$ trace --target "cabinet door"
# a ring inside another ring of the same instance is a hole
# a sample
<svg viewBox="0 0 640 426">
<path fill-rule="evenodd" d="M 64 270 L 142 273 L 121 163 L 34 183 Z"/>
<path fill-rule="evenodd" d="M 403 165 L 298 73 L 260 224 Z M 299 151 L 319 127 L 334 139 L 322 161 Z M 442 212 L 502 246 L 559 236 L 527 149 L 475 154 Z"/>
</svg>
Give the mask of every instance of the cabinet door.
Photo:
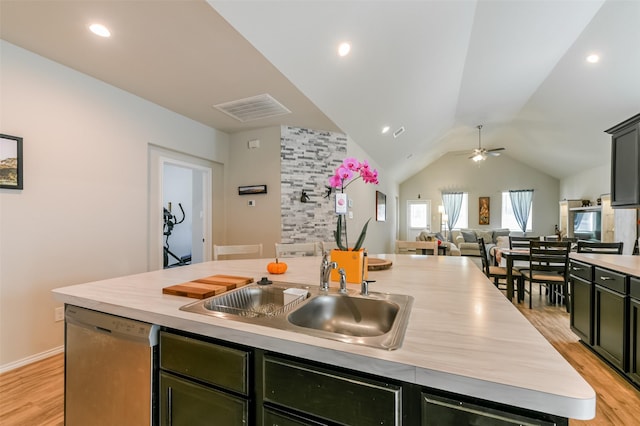
<svg viewBox="0 0 640 426">
<path fill-rule="evenodd" d="M 180 426 L 217 425 L 249 425 L 248 414 L 248 402 L 244 399 L 232 396 L 216 390 L 172 375 L 164 372 L 160 372 L 160 424 L 164 426 Z"/>
<path fill-rule="evenodd" d="M 620 206 L 636 206 L 640 205 L 640 140 L 638 128 L 638 124 L 636 123 L 622 129 L 612 135 L 612 156 L 611 185 L 611 205 L 615 207 Z"/>
<path fill-rule="evenodd" d="M 571 275 L 570 283 L 571 287 L 571 299 L 570 326 L 573 332 L 587 344 L 593 346 L 593 291 L 594 285 L 590 282 Z"/>
<path fill-rule="evenodd" d="M 638 384 L 640 384 L 640 299 L 630 299 L 629 326 L 630 327 L 629 332 L 630 336 L 629 343 L 629 372 L 628 374 L 631 379 Z"/>
<path fill-rule="evenodd" d="M 626 309 L 625 296 L 596 284 L 595 289 L 594 312 L 594 349 L 604 358 L 610 362 L 616 367 L 623 371 L 625 370 L 626 328 Z"/>
</svg>

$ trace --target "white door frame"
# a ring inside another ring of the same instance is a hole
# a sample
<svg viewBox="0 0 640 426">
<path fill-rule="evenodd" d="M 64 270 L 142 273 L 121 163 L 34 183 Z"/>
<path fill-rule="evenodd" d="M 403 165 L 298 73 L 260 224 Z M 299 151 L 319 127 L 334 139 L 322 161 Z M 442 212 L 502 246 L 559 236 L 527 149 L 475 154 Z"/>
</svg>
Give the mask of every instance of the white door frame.
<svg viewBox="0 0 640 426">
<path fill-rule="evenodd" d="M 149 210 L 148 215 L 149 219 L 148 242 L 148 271 L 163 269 L 163 249 L 164 245 L 163 236 L 163 172 L 165 164 L 169 164 L 192 169 L 202 174 L 202 200 L 203 210 L 201 219 L 202 223 L 203 237 L 198 242 L 194 237 L 192 244 L 202 243 L 203 262 L 212 260 L 211 240 L 212 236 L 212 168 L 191 161 L 188 155 L 171 152 L 149 144 Z M 195 157 L 192 161 L 198 161 Z"/>
</svg>

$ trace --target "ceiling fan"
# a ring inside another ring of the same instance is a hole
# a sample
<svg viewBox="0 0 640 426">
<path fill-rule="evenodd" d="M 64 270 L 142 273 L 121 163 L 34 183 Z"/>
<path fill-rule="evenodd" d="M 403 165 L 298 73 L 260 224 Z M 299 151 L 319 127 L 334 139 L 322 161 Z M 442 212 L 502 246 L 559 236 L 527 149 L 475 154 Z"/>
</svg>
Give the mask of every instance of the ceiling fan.
<svg viewBox="0 0 640 426">
<path fill-rule="evenodd" d="M 478 148 L 473 150 L 469 159 L 471 159 L 475 162 L 483 161 L 489 156 L 499 156 L 501 151 L 506 149 L 502 147 L 500 148 L 488 149 L 482 148 L 481 143 L 481 134 L 482 124 L 477 126 L 479 133 L 479 137 Z"/>
</svg>

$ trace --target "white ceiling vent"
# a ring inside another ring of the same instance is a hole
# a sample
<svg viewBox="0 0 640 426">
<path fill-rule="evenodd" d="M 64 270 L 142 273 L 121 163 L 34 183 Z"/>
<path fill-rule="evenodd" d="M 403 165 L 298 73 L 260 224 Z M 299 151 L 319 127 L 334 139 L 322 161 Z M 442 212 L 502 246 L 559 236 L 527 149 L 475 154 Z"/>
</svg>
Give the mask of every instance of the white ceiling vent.
<svg viewBox="0 0 640 426">
<path fill-rule="evenodd" d="M 393 133 L 393 137 L 396 138 L 398 138 L 401 134 L 405 132 L 405 130 L 404 126 L 402 126 Z"/>
<path fill-rule="evenodd" d="M 215 108 L 236 119 L 242 122 L 246 122 L 256 120 L 273 117 L 286 114 L 290 114 L 292 112 L 267 93 L 247 98 L 215 105 Z"/>
</svg>

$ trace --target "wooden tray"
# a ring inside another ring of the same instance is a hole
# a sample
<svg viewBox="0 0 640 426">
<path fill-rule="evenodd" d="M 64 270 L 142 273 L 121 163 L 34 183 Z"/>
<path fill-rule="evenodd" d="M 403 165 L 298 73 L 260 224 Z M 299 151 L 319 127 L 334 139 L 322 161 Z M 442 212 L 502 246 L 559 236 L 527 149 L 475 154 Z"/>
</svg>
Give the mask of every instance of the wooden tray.
<svg viewBox="0 0 640 426">
<path fill-rule="evenodd" d="M 384 270 L 389 269 L 391 268 L 392 264 L 391 260 L 376 258 L 369 257 L 368 260 L 368 271 Z"/>
</svg>

